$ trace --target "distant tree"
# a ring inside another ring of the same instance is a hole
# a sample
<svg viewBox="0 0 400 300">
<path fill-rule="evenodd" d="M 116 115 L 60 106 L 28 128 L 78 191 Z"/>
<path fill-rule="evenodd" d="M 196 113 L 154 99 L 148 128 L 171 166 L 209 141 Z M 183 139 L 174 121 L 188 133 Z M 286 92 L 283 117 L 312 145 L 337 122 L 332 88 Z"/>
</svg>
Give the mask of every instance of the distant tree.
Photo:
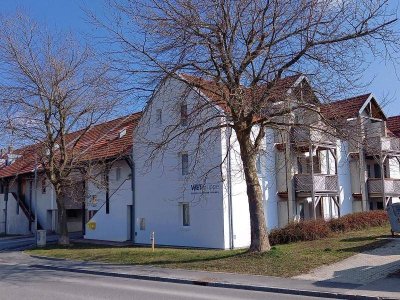
<svg viewBox="0 0 400 300">
<path fill-rule="evenodd" d="M 85 135 L 96 123 L 109 117 L 116 107 L 120 100 L 116 91 L 117 80 L 112 76 L 108 66 L 99 62 L 93 50 L 89 47 L 78 42 L 69 34 L 62 32 L 51 32 L 20 13 L 15 18 L 1 19 L 0 48 L 0 101 L 2 109 L 1 122 L 4 132 L 12 132 L 14 138 L 25 144 L 35 144 L 34 150 L 30 155 L 36 157 L 40 172 L 44 173 L 55 190 L 58 214 L 59 243 L 63 245 L 69 244 L 66 208 L 66 201 L 70 198 L 82 197 L 82 186 L 74 186 L 77 182 L 76 172 L 87 165 L 86 159 L 88 144 L 83 148 L 80 142 Z"/>
<path fill-rule="evenodd" d="M 150 90 L 165 77 L 172 77 L 184 81 L 191 87 L 207 89 L 218 96 L 228 117 L 214 128 L 204 128 L 204 132 L 227 127 L 232 129 L 240 146 L 240 153 L 247 190 L 251 224 L 251 240 L 250 251 L 262 252 L 270 249 L 264 212 L 262 192 L 256 172 L 256 158 L 267 129 L 295 126 L 290 118 L 282 118 L 297 109 L 309 110 L 318 113 L 318 107 L 304 103 L 282 106 L 278 111 L 274 105 L 278 100 L 284 100 L 282 95 L 287 92 L 288 87 L 279 84 L 284 77 L 295 74 L 309 75 L 315 85 L 314 90 L 324 102 L 355 87 L 366 65 L 368 55 L 394 55 L 398 46 L 398 34 L 394 26 L 396 15 L 389 0 L 348 0 L 342 1 L 320 0 L 207 0 L 203 1 L 187 0 L 158 0 L 142 1 L 110 1 L 112 13 L 110 18 L 104 19 L 99 16 L 91 15 L 93 23 L 109 32 L 108 40 L 112 46 L 111 58 L 116 68 L 129 74 L 134 89 L 137 84 Z M 204 79 L 211 84 L 212 88 L 201 80 L 188 80 L 178 74 L 187 74 Z M 168 133 L 168 139 L 159 143 L 172 142 L 174 134 Z M 185 130 L 194 130 L 190 126 Z"/>
</svg>

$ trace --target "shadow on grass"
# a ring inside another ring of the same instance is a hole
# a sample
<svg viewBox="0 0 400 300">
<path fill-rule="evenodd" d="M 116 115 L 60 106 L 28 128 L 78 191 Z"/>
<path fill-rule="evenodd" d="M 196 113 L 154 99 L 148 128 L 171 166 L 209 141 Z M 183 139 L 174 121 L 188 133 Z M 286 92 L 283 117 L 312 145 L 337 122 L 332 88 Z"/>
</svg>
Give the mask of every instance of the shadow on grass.
<svg viewBox="0 0 400 300">
<path fill-rule="evenodd" d="M 368 244 L 351 247 L 347 247 L 340 249 L 338 249 L 338 251 L 347 252 L 360 253 L 373 250 L 381 247 L 385 245 L 390 242 L 390 240 L 384 239 L 377 239 L 379 238 L 383 238 L 388 236 L 383 236 L 379 237 L 372 237 L 356 238 L 352 238 L 341 240 L 343 242 L 355 242 L 370 241 L 374 241 Z"/>
</svg>

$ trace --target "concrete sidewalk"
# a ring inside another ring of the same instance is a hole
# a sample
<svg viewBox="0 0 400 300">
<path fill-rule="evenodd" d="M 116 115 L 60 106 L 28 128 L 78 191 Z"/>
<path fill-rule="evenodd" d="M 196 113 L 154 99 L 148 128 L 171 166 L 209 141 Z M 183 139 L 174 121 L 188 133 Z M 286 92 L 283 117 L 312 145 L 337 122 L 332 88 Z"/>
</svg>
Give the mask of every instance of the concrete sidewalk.
<svg viewBox="0 0 400 300">
<path fill-rule="evenodd" d="M 20 252 L 9 252 L 1 254 L 0 259 L 0 264 L 9 264 L 12 262 L 17 265 L 27 265 L 31 268 L 55 270 L 88 274 L 103 276 L 107 276 L 176 283 L 238 289 L 270 292 L 287 294 L 340 299 L 400 299 L 400 291 L 399 280 L 394 278 L 383 279 L 379 283 L 375 283 L 364 286 L 360 284 L 306 280 L 249 275 L 207 272 L 203 271 L 194 271 L 178 269 L 169 269 L 150 266 L 136 266 L 116 265 L 99 263 L 72 261 L 40 257 L 33 257 Z"/>
</svg>

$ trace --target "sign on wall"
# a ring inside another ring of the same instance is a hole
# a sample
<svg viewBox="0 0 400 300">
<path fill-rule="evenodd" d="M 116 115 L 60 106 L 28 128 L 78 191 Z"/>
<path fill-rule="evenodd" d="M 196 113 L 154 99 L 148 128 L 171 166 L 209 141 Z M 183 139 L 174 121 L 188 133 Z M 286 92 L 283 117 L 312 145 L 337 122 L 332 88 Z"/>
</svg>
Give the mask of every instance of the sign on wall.
<svg viewBox="0 0 400 300">
<path fill-rule="evenodd" d="M 190 185 L 190 191 L 192 195 L 199 194 L 218 194 L 220 189 L 220 185 L 218 184 L 207 183 L 205 184 L 194 183 Z"/>
</svg>

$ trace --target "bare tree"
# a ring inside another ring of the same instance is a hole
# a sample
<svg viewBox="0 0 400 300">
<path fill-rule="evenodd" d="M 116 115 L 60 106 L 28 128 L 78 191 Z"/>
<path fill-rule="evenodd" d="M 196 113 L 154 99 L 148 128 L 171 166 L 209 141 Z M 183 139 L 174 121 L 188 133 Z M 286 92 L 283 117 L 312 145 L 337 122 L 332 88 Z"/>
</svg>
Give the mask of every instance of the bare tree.
<svg viewBox="0 0 400 300">
<path fill-rule="evenodd" d="M 226 120 L 214 128 L 204 128 L 205 131 L 226 127 L 231 128 L 237 137 L 246 183 L 251 222 L 251 242 L 250 251 L 262 252 L 270 249 L 267 232 L 261 190 L 256 171 L 256 157 L 267 128 L 284 128 L 294 126 L 292 118 L 284 118 L 295 110 L 319 112 L 317 102 L 308 101 L 283 105 L 277 110 L 275 104 L 284 99 L 289 86 L 282 85 L 282 78 L 295 74 L 305 74 L 312 79 L 314 91 L 323 102 L 355 88 L 368 61 L 367 57 L 384 54 L 393 59 L 398 45 L 398 36 L 393 26 L 396 20 L 395 11 L 390 0 L 342 0 L 338 1 L 324 0 L 210 0 L 202 1 L 186 0 L 110 1 L 113 15 L 107 19 L 92 15 L 93 22 L 109 31 L 108 41 L 113 45 L 112 58 L 118 70 L 126 71 L 132 78 L 132 83 L 151 88 L 167 76 L 185 81 L 190 87 L 207 89 L 210 96 L 219 99 L 217 104 L 225 108 Z M 205 80 L 188 80 L 178 74 L 188 74 Z"/>
<path fill-rule="evenodd" d="M 43 172 L 55 190 L 58 213 L 59 243 L 65 245 L 69 243 L 67 223 L 66 205 L 69 198 L 76 198 L 77 194 L 68 194 L 72 191 L 80 191 L 79 195 L 82 199 L 81 186 L 73 186 L 82 181 L 82 175 L 78 173 L 85 165 L 90 145 L 85 145 L 81 142 L 86 133 L 99 121 L 110 117 L 120 99 L 115 92 L 117 81 L 110 73 L 110 68 L 97 60 L 95 53 L 89 46 L 79 44 L 71 35 L 62 32 L 52 33 L 23 15 L 18 15 L 14 18 L 3 19 L 1 23 L 2 31 L 0 35 L 0 70 L 2 79 L 0 85 L 0 99 L 3 110 L 2 123 L 4 130 L 13 133 L 14 138 L 25 144 L 35 144 L 34 150 L 30 155 L 30 160 L 36 160 L 39 171 Z"/>
</svg>

